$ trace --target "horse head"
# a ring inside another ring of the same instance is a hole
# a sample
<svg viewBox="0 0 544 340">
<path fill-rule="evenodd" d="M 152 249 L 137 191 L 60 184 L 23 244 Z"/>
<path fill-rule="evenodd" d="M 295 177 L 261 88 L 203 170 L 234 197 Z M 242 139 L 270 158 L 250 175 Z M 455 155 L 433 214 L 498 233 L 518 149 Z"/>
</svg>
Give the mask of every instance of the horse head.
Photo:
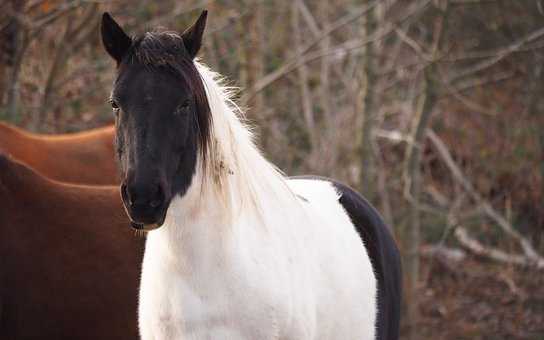
<svg viewBox="0 0 544 340">
<path fill-rule="evenodd" d="M 205 154 L 211 117 L 204 85 L 193 61 L 200 48 L 207 15 L 205 10 L 194 25 L 181 34 L 173 32 L 149 32 L 131 39 L 107 12 L 103 15 L 101 31 L 104 47 L 117 64 L 117 74 L 110 100 L 116 120 L 116 132 L 117 154 L 122 176 L 121 193 L 125 208 L 135 228 L 148 230 L 160 227 L 163 223 L 171 200 L 177 195 L 183 195 L 191 183 L 197 165 L 198 153 Z"/>
</svg>

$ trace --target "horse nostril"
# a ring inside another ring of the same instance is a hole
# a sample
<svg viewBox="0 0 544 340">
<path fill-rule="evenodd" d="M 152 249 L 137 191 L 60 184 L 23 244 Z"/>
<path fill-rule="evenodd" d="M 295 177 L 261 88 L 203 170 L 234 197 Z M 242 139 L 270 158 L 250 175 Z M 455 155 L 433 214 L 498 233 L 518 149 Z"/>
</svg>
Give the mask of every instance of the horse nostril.
<svg viewBox="0 0 544 340">
<path fill-rule="evenodd" d="M 126 205 L 133 209 L 140 211 L 149 210 L 155 210 L 161 206 L 165 200 L 165 196 L 161 186 L 158 184 L 145 184 L 125 183 L 121 185 L 122 196 Z"/>
<path fill-rule="evenodd" d="M 164 200 L 164 195 L 160 185 L 157 185 L 155 194 L 153 196 L 155 197 L 150 201 L 149 205 L 153 208 L 156 208 L 162 205 L 162 204 Z"/>
</svg>

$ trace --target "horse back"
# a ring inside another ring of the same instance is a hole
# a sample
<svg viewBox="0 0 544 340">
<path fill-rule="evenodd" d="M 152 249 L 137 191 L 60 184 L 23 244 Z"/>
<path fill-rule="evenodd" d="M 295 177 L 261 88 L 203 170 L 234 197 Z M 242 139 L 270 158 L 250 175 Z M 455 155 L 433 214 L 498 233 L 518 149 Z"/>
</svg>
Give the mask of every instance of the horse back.
<svg viewBox="0 0 544 340">
<path fill-rule="evenodd" d="M 65 182 L 98 185 L 112 185 L 118 183 L 113 147 L 115 131 L 113 125 L 77 133 L 54 135 L 45 135 L 33 134 L 0 122 L 0 151 L 9 154 L 50 178 Z"/>
</svg>

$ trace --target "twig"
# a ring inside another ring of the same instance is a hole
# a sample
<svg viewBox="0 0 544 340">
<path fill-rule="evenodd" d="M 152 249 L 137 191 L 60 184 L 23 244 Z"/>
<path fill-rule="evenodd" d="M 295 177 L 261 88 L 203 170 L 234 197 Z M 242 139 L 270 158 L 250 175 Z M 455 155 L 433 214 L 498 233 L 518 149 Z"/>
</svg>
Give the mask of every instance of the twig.
<svg viewBox="0 0 544 340">
<path fill-rule="evenodd" d="M 442 61 L 452 63 L 474 59 L 481 59 L 495 57 L 501 51 L 505 49 L 505 46 L 500 48 L 496 48 L 492 50 L 488 50 L 467 52 L 461 53 L 463 54 L 451 55 L 449 56 Z M 544 41 L 539 41 L 525 47 L 523 47 L 511 52 L 512 54 L 519 53 L 523 53 L 532 52 L 544 48 Z"/>
<path fill-rule="evenodd" d="M 423 47 L 413 39 L 406 34 L 401 28 L 395 28 L 395 32 L 400 39 L 402 41 L 410 47 L 424 60 L 428 62 L 432 62 L 432 57 L 425 52 Z"/>
<path fill-rule="evenodd" d="M 326 54 L 319 54 L 314 58 L 303 58 L 302 54 L 297 54 L 275 70 L 266 75 L 255 84 L 254 88 L 250 89 L 246 95 L 249 99 L 257 93 L 294 70 L 301 65 L 319 58 Z M 304 47 L 301 51 L 304 54 L 318 43 L 326 36 L 332 33 L 338 29 L 356 20 L 374 7 L 378 2 L 374 2 L 338 20 L 334 23 L 326 30 L 322 31 L 322 34 Z M 369 43 L 379 40 L 390 34 L 393 30 L 393 25 L 386 25 L 387 27 L 377 32 L 361 43 L 357 48 Z M 407 12 L 403 17 L 398 20 L 400 22 L 404 21 L 425 8 L 430 2 L 430 0 L 422 0 L 415 8 Z"/>
<path fill-rule="evenodd" d="M 172 10 L 168 12 L 168 14 L 155 18 L 145 23 L 145 26 L 149 26 L 152 27 L 170 22 L 180 16 L 201 8 L 205 8 L 212 0 L 201 0 L 195 4 L 189 5 L 185 2 L 179 2 L 177 6 Z"/>
<path fill-rule="evenodd" d="M 514 52 L 518 51 L 521 48 L 526 44 L 544 35 L 544 28 L 541 28 L 515 41 L 501 50 L 493 57 L 476 64 L 450 77 L 448 81 L 450 83 L 454 83 L 468 75 L 476 73 L 491 67 L 499 62 Z"/>
<path fill-rule="evenodd" d="M 57 8 L 56 10 L 50 13 L 34 22 L 32 22 L 30 28 L 32 32 L 30 38 L 33 39 L 40 34 L 44 27 L 50 24 L 65 14 L 77 8 L 83 4 L 90 2 L 86 0 L 79 0 L 77 1 L 73 1 L 65 3 Z"/>
<path fill-rule="evenodd" d="M 266 75 L 256 83 L 247 96 L 250 99 L 257 93 L 263 90 L 267 86 L 281 78 L 302 64 L 300 61 L 304 55 L 306 53 L 315 46 L 323 39 L 337 30 L 351 23 L 359 18 L 373 8 L 379 1 L 374 1 L 341 18 L 332 24 L 326 29 L 322 31 L 320 35 L 316 37 L 311 41 L 297 51 L 297 53 L 288 61 L 274 71 Z"/>
<path fill-rule="evenodd" d="M 492 247 L 482 245 L 480 242 L 470 236 L 465 228 L 461 226 L 457 226 L 454 234 L 459 243 L 467 249 L 479 256 L 485 257 L 498 262 L 523 266 L 527 267 L 531 267 L 535 266 L 535 262 L 525 256 L 507 253 L 499 249 Z M 544 270 L 544 262 L 536 263 L 536 268 L 540 270 Z"/>
<path fill-rule="evenodd" d="M 429 139 L 452 174 L 453 178 L 458 182 L 474 201 L 481 207 L 482 211 L 496 223 L 505 233 L 519 242 L 526 257 L 538 267 L 544 267 L 544 258 L 535 251 L 529 240 L 524 237 L 499 213 L 476 191 L 472 184 L 464 175 L 459 167 L 455 162 L 448 149 L 439 137 L 431 130 L 427 129 L 426 134 Z"/>
<path fill-rule="evenodd" d="M 443 82 L 444 88 L 446 89 L 447 93 L 451 95 L 460 102 L 467 107 L 467 108 L 476 112 L 480 112 L 488 115 L 495 116 L 499 114 L 499 112 L 487 108 L 473 101 L 462 94 L 457 89 L 452 86 L 447 82 Z"/>
<path fill-rule="evenodd" d="M 304 0 L 298 0 L 297 3 L 299 7 L 302 17 L 305 21 L 310 31 L 313 35 L 315 39 L 323 33 L 317 24 L 315 17 L 311 13 Z M 349 91 L 351 96 L 355 97 L 355 92 L 352 85 L 354 83 L 348 79 L 346 81 L 346 76 L 343 71 L 338 64 L 334 63 L 333 65 L 333 71 L 337 77 L 341 80 L 344 85 L 345 89 Z M 317 58 L 325 57 L 333 54 L 340 53 L 342 47 L 345 46 L 346 48 L 341 52 L 347 52 L 349 50 L 349 46 L 343 44 L 332 48 L 328 45 L 320 51 L 322 53 L 318 56 L 314 56 Z"/>
</svg>

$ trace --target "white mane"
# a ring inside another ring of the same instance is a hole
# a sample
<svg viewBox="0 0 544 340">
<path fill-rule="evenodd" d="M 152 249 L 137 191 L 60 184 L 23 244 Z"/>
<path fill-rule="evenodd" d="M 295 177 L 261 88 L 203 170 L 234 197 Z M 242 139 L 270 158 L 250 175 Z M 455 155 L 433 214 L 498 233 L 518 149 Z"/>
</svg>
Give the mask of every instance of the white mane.
<svg viewBox="0 0 544 340">
<path fill-rule="evenodd" d="M 210 191 L 217 196 L 228 215 L 237 214 L 239 209 L 255 211 L 259 215 L 263 210 L 263 205 L 266 201 L 267 209 L 276 208 L 283 204 L 297 204 L 298 201 L 287 185 L 285 176 L 272 164 L 266 160 L 255 145 L 250 128 L 242 123 L 243 112 L 232 99 L 233 93 L 232 89 L 223 85 L 223 79 L 221 75 L 211 70 L 202 63 L 195 60 L 195 64 L 204 84 L 212 117 L 211 121 L 210 136 L 205 164 L 199 161 L 201 170 L 197 170 L 197 176 L 202 183 L 201 194 Z"/>
<path fill-rule="evenodd" d="M 329 181 L 299 180 L 289 181 L 263 157 L 253 143 L 251 134 L 240 120 L 241 110 L 232 102 L 228 88 L 222 86 L 218 75 L 197 62 L 197 68 L 204 82 L 212 115 L 209 146 L 204 157 L 200 158 L 190 186 L 185 195 L 173 197 L 164 225 L 148 234 L 142 269 L 138 318 L 141 340 L 176 339 L 375 339 L 377 285 L 370 258 L 350 218 L 339 201 L 335 187 Z"/>
<path fill-rule="evenodd" d="M 197 121 L 207 123 L 202 128 L 208 134 L 201 137 L 201 144 L 192 181 L 184 195 L 175 195 L 170 202 L 163 226 L 148 233 L 142 267 L 138 313 L 140 336 L 142 340 L 222 339 L 376 339 L 376 329 L 378 286 L 370 258 L 354 223 L 338 197 L 338 188 L 330 181 L 301 179 L 288 181 L 277 168 L 267 161 L 254 144 L 250 130 L 242 122 L 242 110 L 232 101 L 232 92 L 222 84 L 221 77 L 199 62 L 195 62 L 196 69 L 202 79 L 210 110 Z M 195 70 L 191 67 L 189 80 L 194 82 Z M 150 43 L 149 56 L 155 57 L 153 47 Z M 196 94 L 201 105 L 202 88 Z M 199 19 L 197 27 L 203 28 L 204 19 Z M 205 110 L 200 106 L 198 113 L 203 115 Z"/>
</svg>

